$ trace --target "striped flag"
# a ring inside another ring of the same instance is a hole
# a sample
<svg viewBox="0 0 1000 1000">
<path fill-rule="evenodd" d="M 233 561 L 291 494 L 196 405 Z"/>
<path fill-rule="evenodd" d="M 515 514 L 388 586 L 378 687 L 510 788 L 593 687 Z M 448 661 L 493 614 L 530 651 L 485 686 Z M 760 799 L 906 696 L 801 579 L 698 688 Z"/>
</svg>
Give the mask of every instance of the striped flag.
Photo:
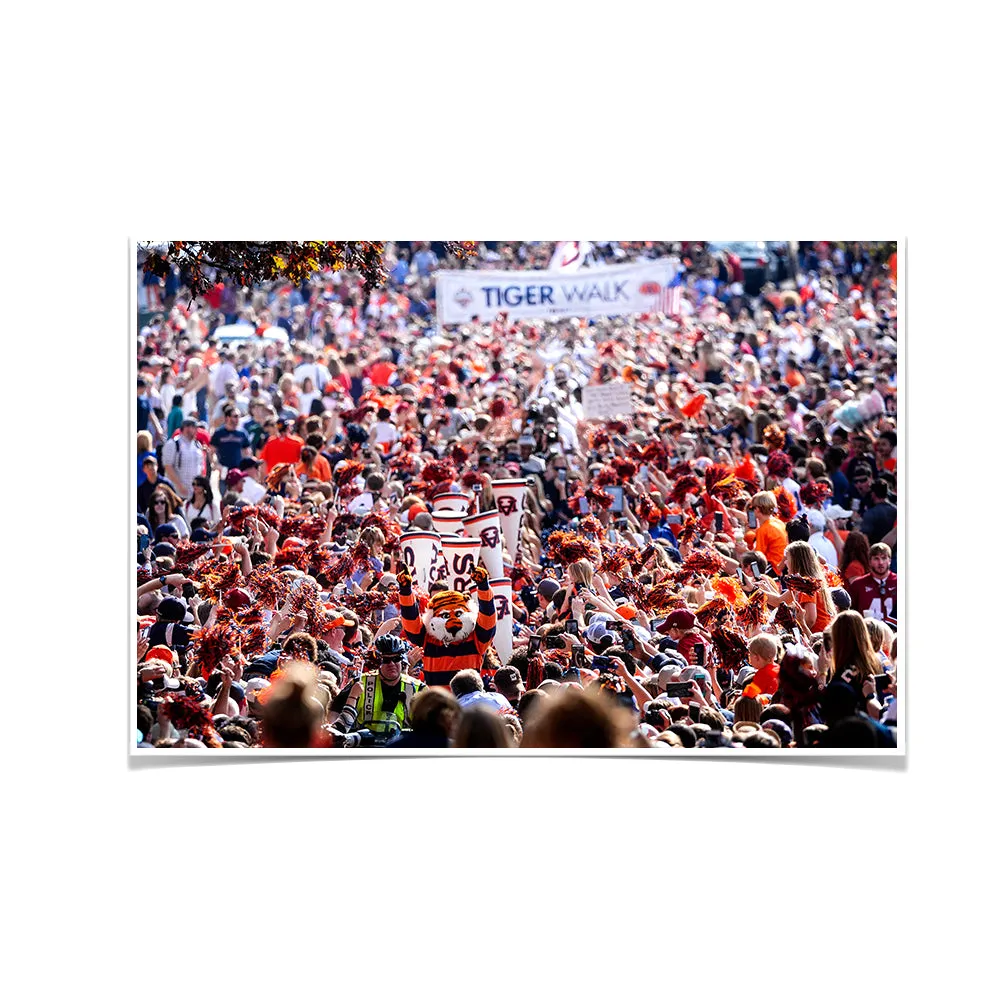
<svg viewBox="0 0 1000 1000">
<path fill-rule="evenodd" d="M 662 311 L 667 315 L 673 317 L 681 316 L 681 286 L 677 284 L 666 288 L 664 294 L 664 305 Z"/>
</svg>

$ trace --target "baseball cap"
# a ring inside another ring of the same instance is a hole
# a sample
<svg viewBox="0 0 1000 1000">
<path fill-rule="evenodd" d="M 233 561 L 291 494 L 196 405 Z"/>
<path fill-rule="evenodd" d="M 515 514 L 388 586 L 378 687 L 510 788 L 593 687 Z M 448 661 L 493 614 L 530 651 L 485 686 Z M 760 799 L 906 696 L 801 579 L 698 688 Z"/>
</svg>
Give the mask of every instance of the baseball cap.
<svg viewBox="0 0 1000 1000">
<path fill-rule="evenodd" d="M 560 588 L 560 584 L 555 579 L 547 578 L 539 582 L 536 589 L 538 594 L 549 600 L 551 600 L 554 595 Z"/>
<path fill-rule="evenodd" d="M 264 464 L 261 460 L 252 457 L 242 458 L 239 464 L 239 470 L 244 471 L 254 468 L 258 468 Z"/>
<path fill-rule="evenodd" d="M 181 427 L 193 426 L 196 427 L 198 426 L 198 422 L 196 418 L 192 417 L 185 417 L 182 421 Z"/>
<path fill-rule="evenodd" d="M 690 611 L 686 609 L 677 609 L 669 614 L 662 623 L 659 630 L 662 632 L 667 632 L 673 628 L 684 629 L 688 629 L 693 628 L 696 622 L 695 615 Z"/>
<path fill-rule="evenodd" d="M 657 681 L 658 688 L 662 691 L 666 689 L 667 684 L 674 682 L 680 674 L 682 668 L 674 664 L 662 666 L 658 674 Z"/>
<path fill-rule="evenodd" d="M 851 517 L 851 512 L 837 504 L 826 507 L 824 513 L 827 518 L 834 519 L 843 519 Z"/>
<path fill-rule="evenodd" d="M 585 633 L 587 639 L 592 643 L 597 643 L 606 636 L 611 634 L 602 621 L 590 624 Z"/>
<path fill-rule="evenodd" d="M 744 666 L 739 672 L 735 680 L 735 686 L 738 688 L 744 688 L 756 674 L 756 669 L 751 666 Z"/>
<path fill-rule="evenodd" d="M 496 670 L 494 677 L 494 684 L 498 681 L 502 682 L 506 686 L 512 686 L 522 693 L 526 690 L 520 673 L 516 667 L 506 666 Z"/>
<path fill-rule="evenodd" d="M 227 608 L 234 610 L 251 606 L 252 602 L 252 596 L 245 588 L 232 588 L 226 592 L 223 598 L 223 602 Z"/>
<path fill-rule="evenodd" d="M 812 531 L 824 531 L 826 524 L 826 519 L 821 511 L 810 509 L 806 513 L 807 523 Z"/>
<path fill-rule="evenodd" d="M 830 596 L 834 604 L 838 611 L 850 610 L 852 602 L 850 595 L 847 590 L 842 587 L 839 587 L 830 589 Z"/>
<path fill-rule="evenodd" d="M 242 481 L 246 477 L 246 473 L 233 468 L 229 472 L 226 478 L 226 486 L 231 487 Z"/>
<path fill-rule="evenodd" d="M 153 555 L 157 557 L 167 557 L 174 558 L 176 555 L 176 548 L 168 542 L 164 541 L 156 544 L 153 548 Z"/>
<path fill-rule="evenodd" d="M 184 618 L 187 612 L 187 608 L 185 603 L 176 597 L 166 597 L 161 601 L 157 607 L 158 616 L 163 620 L 170 622 L 181 622 Z"/>
</svg>

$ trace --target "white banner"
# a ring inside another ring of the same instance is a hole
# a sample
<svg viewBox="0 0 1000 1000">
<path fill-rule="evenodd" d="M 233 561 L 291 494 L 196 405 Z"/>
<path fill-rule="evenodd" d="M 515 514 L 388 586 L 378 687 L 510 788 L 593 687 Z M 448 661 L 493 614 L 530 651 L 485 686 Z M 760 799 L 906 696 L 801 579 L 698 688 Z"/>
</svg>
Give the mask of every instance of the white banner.
<svg viewBox="0 0 1000 1000">
<path fill-rule="evenodd" d="M 584 386 L 582 390 L 582 401 L 584 418 L 590 420 L 608 419 L 619 416 L 631 415 L 635 412 L 631 397 L 630 384 L 622 381 L 618 381 L 604 384 Z"/>
<path fill-rule="evenodd" d="M 587 318 L 628 314 L 664 312 L 668 287 L 676 272 L 676 260 L 665 258 L 654 262 L 582 269 L 573 273 L 546 271 L 435 271 L 438 322 L 444 325 L 469 322 L 476 316 L 483 321 L 491 321 L 503 311 L 512 319 L 553 319 L 573 317 Z"/>
</svg>

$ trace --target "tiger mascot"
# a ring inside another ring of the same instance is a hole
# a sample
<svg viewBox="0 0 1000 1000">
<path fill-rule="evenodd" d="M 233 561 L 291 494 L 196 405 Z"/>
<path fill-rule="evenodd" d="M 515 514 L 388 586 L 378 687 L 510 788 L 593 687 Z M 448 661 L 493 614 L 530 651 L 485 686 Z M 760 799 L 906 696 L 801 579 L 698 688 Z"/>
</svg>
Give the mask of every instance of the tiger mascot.
<svg viewBox="0 0 1000 1000">
<path fill-rule="evenodd" d="M 428 685 L 447 686 L 458 671 L 470 668 L 484 674 L 484 657 L 495 635 L 497 622 L 493 593 L 489 585 L 489 575 L 483 566 L 477 565 L 470 574 L 477 587 L 478 607 L 473 610 L 469 595 L 451 590 L 436 593 L 430 597 L 425 614 L 421 620 L 410 574 L 404 566 L 397 573 L 400 596 L 400 606 L 404 635 L 414 645 L 423 649 L 423 678 Z"/>
</svg>

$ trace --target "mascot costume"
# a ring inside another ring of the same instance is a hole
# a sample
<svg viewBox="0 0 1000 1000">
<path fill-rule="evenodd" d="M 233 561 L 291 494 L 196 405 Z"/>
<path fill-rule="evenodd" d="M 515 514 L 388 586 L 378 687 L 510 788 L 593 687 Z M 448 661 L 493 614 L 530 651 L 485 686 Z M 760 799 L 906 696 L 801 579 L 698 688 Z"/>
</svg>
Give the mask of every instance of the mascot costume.
<svg viewBox="0 0 1000 1000">
<path fill-rule="evenodd" d="M 447 686 L 458 671 L 471 668 L 482 674 L 484 656 L 494 637 L 497 623 L 493 593 L 489 585 L 489 575 L 483 566 L 477 565 L 470 576 L 478 589 L 478 609 L 471 608 L 469 595 L 452 590 L 435 593 L 430 598 L 422 622 L 409 573 L 404 567 L 397 572 L 400 596 L 400 608 L 404 633 L 409 642 L 423 649 L 423 677 L 427 685 Z"/>
</svg>

